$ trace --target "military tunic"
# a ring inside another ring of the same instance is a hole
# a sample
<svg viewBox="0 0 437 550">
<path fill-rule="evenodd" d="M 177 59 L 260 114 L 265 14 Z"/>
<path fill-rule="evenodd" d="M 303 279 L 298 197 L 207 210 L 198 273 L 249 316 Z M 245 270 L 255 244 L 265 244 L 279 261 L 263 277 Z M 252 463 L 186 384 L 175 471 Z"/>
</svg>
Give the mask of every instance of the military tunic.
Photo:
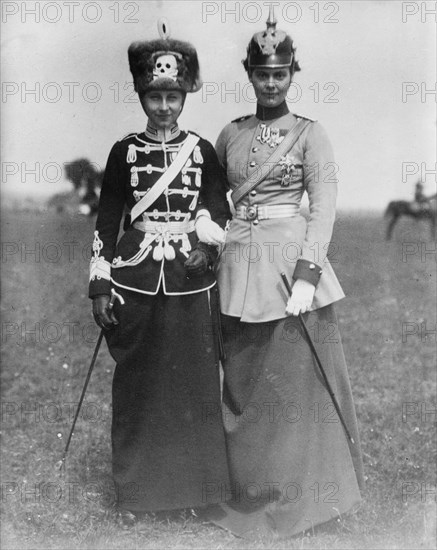
<svg viewBox="0 0 437 550">
<path fill-rule="evenodd" d="M 225 179 L 211 143 L 200 139 L 180 172 L 166 190 L 137 221 L 125 223 L 125 231 L 118 240 L 122 218 L 153 186 L 174 160 L 187 138 L 187 134 L 174 127 L 167 141 L 160 141 L 153 128 L 149 126 L 145 132 L 129 135 L 115 144 L 110 153 L 103 182 L 96 226 L 89 292 L 91 298 L 100 294 L 109 294 L 112 287 L 124 298 L 124 306 L 117 302 L 113 308 L 119 324 L 105 333 L 110 352 L 116 363 L 113 384 L 113 413 L 112 432 L 113 472 L 119 507 L 132 511 L 163 510 L 200 506 L 218 500 L 205 498 L 204 485 L 212 481 L 228 483 L 228 475 L 223 428 L 220 417 L 206 417 L 207 408 L 220 408 L 220 386 L 218 370 L 217 329 L 218 310 L 214 275 L 210 268 L 203 276 L 188 278 L 183 264 L 197 245 L 194 223 L 198 212 L 207 210 L 213 219 L 223 227 L 229 215 Z"/>
<path fill-rule="evenodd" d="M 355 414 L 348 375 L 336 319 L 332 304 L 344 295 L 326 256 L 334 221 L 337 183 L 332 150 L 323 128 L 316 122 L 310 122 L 292 149 L 285 153 L 270 175 L 237 204 L 228 232 L 218 271 L 225 353 L 224 368 L 223 411 L 233 495 L 233 501 L 210 509 L 210 518 L 219 525 L 247 538 L 291 536 L 313 527 L 349 510 L 360 501 L 359 485 L 362 481 L 361 454 Z M 297 120 L 284 104 L 272 109 L 258 109 L 257 115 L 237 120 L 226 126 L 218 138 L 216 149 L 220 160 L 226 170 L 231 189 L 235 189 L 253 170 L 259 169 Z M 297 318 L 286 316 L 287 293 L 280 276 L 285 271 L 289 280 L 302 278 L 317 286 L 310 313 L 303 314 L 318 353 L 355 443 L 349 444 Z M 299 215 L 299 206 L 305 191 L 309 198 L 309 221 Z"/>
<path fill-rule="evenodd" d="M 256 218 L 251 222 L 233 217 L 227 236 L 226 247 L 222 255 L 218 275 L 221 289 L 222 311 L 248 322 L 261 322 L 283 317 L 286 291 L 280 283 L 280 273 L 285 272 L 289 278 L 303 278 L 317 285 L 312 310 L 322 307 L 343 298 L 344 294 L 327 257 L 335 216 L 335 205 L 337 190 L 337 167 L 330 144 L 320 123 L 313 122 L 306 128 L 295 146 L 260 184 L 240 201 L 237 206 L 240 211 L 255 208 L 263 212 L 263 207 L 296 206 L 296 215 L 266 219 Z M 241 119 L 226 126 L 218 138 L 216 147 L 219 158 L 227 171 L 230 186 L 232 190 L 254 171 L 259 170 L 290 129 L 296 124 L 297 118 L 292 113 L 284 112 L 272 123 L 261 120 L 255 116 Z M 298 212 L 304 191 L 308 192 L 310 207 L 310 218 L 308 223 Z"/>
</svg>

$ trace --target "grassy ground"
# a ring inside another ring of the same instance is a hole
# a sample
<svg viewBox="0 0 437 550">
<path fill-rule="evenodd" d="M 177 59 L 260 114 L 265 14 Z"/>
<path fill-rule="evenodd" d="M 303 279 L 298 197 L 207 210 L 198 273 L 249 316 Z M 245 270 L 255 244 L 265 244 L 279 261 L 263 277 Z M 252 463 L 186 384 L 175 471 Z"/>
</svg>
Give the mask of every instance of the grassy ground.
<svg viewBox="0 0 437 550">
<path fill-rule="evenodd" d="M 367 482 L 361 509 L 310 534 L 285 541 L 249 543 L 207 524 L 188 513 L 171 517 L 151 516 L 128 530 L 115 522 L 110 471 L 110 442 L 111 380 L 114 365 L 106 349 L 101 350 L 78 423 L 64 475 L 54 468 L 63 450 L 97 336 L 86 295 L 89 251 L 93 228 L 93 221 L 51 213 L 5 212 L 2 224 L 2 389 L 2 504 L 3 508 L 2 549 L 52 549 L 263 548 L 435 548 L 435 412 L 435 392 L 436 264 L 427 226 L 404 220 L 399 223 L 392 242 L 383 241 L 384 222 L 376 216 L 339 215 L 333 240 L 334 266 L 348 297 L 338 304 L 337 311 L 359 418 Z"/>
</svg>

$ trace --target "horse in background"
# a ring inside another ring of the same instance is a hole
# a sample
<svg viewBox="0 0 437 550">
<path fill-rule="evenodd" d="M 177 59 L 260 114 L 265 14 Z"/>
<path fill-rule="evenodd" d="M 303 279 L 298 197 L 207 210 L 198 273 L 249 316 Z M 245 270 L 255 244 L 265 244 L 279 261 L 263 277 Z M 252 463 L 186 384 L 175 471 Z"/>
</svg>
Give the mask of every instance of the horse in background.
<svg viewBox="0 0 437 550">
<path fill-rule="evenodd" d="M 67 164 L 65 170 L 67 179 L 71 181 L 80 199 L 79 213 L 91 216 L 97 214 L 100 193 L 103 176 L 103 171 L 98 168 L 95 164 L 86 159 L 79 159 Z"/>
<path fill-rule="evenodd" d="M 72 214 L 80 214 L 88 216 L 92 216 L 97 213 L 100 194 L 104 171 L 99 168 L 96 164 L 91 162 L 85 158 L 81 158 L 65 164 L 65 176 L 73 185 L 73 191 L 68 193 L 63 193 L 55 195 L 49 200 L 48 206 L 54 208 L 59 212 L 68 212 Z"/>
<path fill-rule="evenodd" d="M 418 221 L 423 220 L 429 221 L 431 228 L 431 239 L 435 238 L 437 212 L 436 199 L 436 194 L 422 203 L 418 203 L 415 201 L 404 201 L 406 200 L 391 201 L 388 205 L 384 214 L 384 216 L 387 221 L 386 240 L 390 240 L 395 226 L 400 217 L 404 216 L 408 216 Z"/>
</svg>

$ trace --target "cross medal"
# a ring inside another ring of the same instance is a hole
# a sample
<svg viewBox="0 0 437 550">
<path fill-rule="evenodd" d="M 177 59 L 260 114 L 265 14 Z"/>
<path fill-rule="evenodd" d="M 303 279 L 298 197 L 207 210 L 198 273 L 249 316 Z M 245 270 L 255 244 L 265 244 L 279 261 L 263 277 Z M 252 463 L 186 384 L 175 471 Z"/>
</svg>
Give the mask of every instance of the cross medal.
<svg viewBox="0 0 437 550">
<path fill-rule="evenodd" d="M 281 165 L 282 175 L 281 186 L 287 186 L 290 184 L 293 170 L 294 170 L 295 166 L 291 158 L 290 158 L 288 154 L 286 156 L 282 156 L 279 162 L 280 167 Z"/>
<path fill-rule="evenodd" d="M 276 146 L 281 143 L 285 136 L 281 136 L 279 128 L 275 127 L 270 127 L 265 124 L 260 125 L 261 130 L 261 134 L 256 138 L 259 142 L 263 144 L 268 144 L 272 148 Z"/>
</svg>

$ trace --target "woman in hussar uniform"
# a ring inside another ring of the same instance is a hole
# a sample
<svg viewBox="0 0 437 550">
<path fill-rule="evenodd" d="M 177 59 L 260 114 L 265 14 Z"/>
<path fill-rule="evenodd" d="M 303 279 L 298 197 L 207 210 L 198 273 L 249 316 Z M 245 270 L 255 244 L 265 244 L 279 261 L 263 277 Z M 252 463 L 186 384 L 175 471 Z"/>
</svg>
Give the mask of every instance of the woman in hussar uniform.
<svg viewBox="0 0 437 550">
<path fill-rule="evenodd" d="M 218 499 L 204 494 L 205 484 L 212 482 L 228 483 L 228 473 L 222 419 L 207 414 L 208 408 L 218 409 L 220 405 L 216 322 L 218 314 L 215 277 L 210 267 L 218 251 L 212 243 L 220 243 L 229 213 L 226 192 L 226 180 L 212 145 L 193 133 L 182 131 L 177 124 L 187 93 L 199 91 L 201 84 L 196 51 L 190 44 L 169 38 L 164 21 L 160 26 L 161 39 L 134 43 L 129 48 L 129 62 L 139 100 L 148 119 L 146 130 L 130 134 L 116 143 L 110 153 L 103 181 L 94 241 L 89 290 L 96 322 L 104 328 L 110 352 L 117 363 L 113 383 L 113 418 L 112 429 L 113 473 L 119 508 L 130 513 L 202 506 Z M 125 210 L 130 211 L 122 238 L 117 242 L 120 224 Z M 111 293 L 114 289 L 124 302 L 117 301 L 112 312 L 108 306 Z"/>
<path fill-rule="evenodd" d="M 235 208 L 218 269 L 224 343 L 226 355 L 224 362 L 224 418 L 233 496 L 233 501 L 211 508 L 210 519 L 240 536 L 291 536 L 343 514 L 359 502 L 362 467 L 355 411 L 333 303 L 345 297 L 326 255 L 333 229 L 337 188 L 336 167 L 330 143 L 321 124 L 289 112 L 285 99 L 295 71 L 300 70 L 291 38 L 278 28 L 271 10 L 266 30 L 255 34 L 249 45 L 244 65 L 257 97 L 257 114 L 235 120 L 223 129 L 216 144 L 218 156 L 227 173 Z M 298 320 L 299 312 L 303 315 L 353 441 L 347 438 Z M 309 221 L 298 213 L 304 191 L 309 195 Z M 281 278 L 283 271 L 293 286 L 290 298 Z"/>
</svg>

